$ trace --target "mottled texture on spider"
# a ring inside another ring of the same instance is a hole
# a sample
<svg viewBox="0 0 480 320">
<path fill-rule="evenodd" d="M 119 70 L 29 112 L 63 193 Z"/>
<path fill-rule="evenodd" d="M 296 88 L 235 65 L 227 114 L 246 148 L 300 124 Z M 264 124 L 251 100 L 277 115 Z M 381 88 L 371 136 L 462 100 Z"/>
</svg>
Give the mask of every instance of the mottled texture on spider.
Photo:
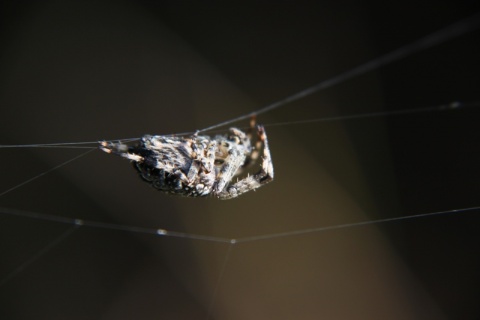
<svg viewBox="0 0 480 320">
<path fill-rule="evenodd" d="M 151 184 L 154 188 L 167 193 L 191 197 L 215 196 L 221 199 L 230 199 L 257 188 L 273 180 L 274 175 L 272 162 L 266 134 L 263 126 L 252 126 L 247 133 L 235 128 L 231 128 L 228 134 L 212 137 L 195 134 L 189 137 L 163 136 L 144 135 L 137 146 L 128 146 L 120 142 L 116 143 L 104 141 L 100 143 L 100 149 L 106 152 L 119 155 L 132 161 L 135 168 L 139 173 L 142 179 Z M 259 150 L 263 150 L 262 162 L 258 172 L 233 182 L 234 177 L 238 176 L 244 168 L 253 163 L 258 157 Z M 256 131 L 256 141 L 253 145 L 252 131 Z"/>
</svg>

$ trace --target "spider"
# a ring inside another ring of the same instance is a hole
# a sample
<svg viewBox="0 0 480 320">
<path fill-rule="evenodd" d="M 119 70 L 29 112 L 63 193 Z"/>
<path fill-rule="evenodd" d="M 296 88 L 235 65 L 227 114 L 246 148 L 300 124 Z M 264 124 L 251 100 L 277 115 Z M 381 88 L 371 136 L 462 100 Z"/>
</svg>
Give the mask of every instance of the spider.
<svg viewBox="0 0 480 320">
<path fill-rule="evenodd" d="M 135 169 L 139 172 L 141 178 L 157 189 L 166 193 L 191 197 L 203 197 L 211 195 L 223 199 L 231 199 L 249 191 L 254 190 L 273 180 L 274 172 L 267 137 L 263 126 L 256 124 L 252 118 L 250 130 L 246 133 L 236 128 L 230 128 L 228 134 L 211 137 L 198 135 L 198 132 L 189 137 L 161 136 L 144 135 L 138 145 L 130 147 L 120 142 L 116 143 L 104 141 L 100 142 L 100 149 L 108 153 L 116 154 L 132 161 Z M 257 159 L 259 150 L 263 147 L 263 154 L 261 168 L 257 173 L 232 183 L 232 179 L 240 174 L 242 169 L 253 163 Z M 255 128 L 257 135 L 257 140 L 254 148 L 252 144 L 252 132 Z"/>
</svg>

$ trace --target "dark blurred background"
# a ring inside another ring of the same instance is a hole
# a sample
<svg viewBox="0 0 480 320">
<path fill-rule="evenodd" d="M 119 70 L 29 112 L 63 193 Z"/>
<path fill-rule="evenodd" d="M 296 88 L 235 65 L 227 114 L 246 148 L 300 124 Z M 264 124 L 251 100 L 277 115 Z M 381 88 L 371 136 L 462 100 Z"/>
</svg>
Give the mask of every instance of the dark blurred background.
<svg viewBox="0 0 480 320">
<path fill-rule="evenodd" d="M 9 1 L 1 4 L 0 144 L 21 144 L 92 141 L 194 131 L 248 113 L 401 47 L 479 11 L 475 1 L 398 2 L 350 1 L 285 1 L 233 4 L 206 2 L 97 0 L 93 1 Z M 44 220 L 0 214 L 0 282 L 16 269 L 17 273 L 0 286 L 0 319 L 479 319 L 479 210 L 366 226 L 266 239 L 234 245 L 81 226 L 46 252 L 42 251 L 73 226 Z M 127 161 L 96 151 L 1 196 L 1 213 L 9 209 L 137 227 L 156 228 L 231 239 L 477 206 L 480 192 L 478 108 L 308 124 L 267 126 L 271 124 L 326 117 L 437 106 L 454 102 L 480 102 L 479 33 L 478 29 L 260 116 L 258 122 L 266 124 L 276 175 L 274 183 L 234 200 L 176 198 L 163 195 L 142 182 Z M 1 193 L 84 152 L 80 149 L 1 148 Z"/>
</svg>

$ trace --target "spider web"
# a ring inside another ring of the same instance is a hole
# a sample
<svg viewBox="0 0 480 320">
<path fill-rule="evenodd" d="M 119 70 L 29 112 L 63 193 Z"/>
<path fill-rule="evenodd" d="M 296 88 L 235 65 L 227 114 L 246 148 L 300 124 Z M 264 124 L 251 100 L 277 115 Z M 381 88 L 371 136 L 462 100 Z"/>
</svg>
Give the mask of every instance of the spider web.
<svg viewBox="0 0 480 320">
<path fill-rule="evenodd" d="M 478 30 L 426 49 L 398 61 L 262 115 L 257 121 L 266 124 L 276 172 L 276 182 L 233 201 L 165 197 L 142 183 L 125 161 L 97 152 L 73 149 L 2 149 L 2 174 L 1 221 L 1 319 L 163 318 L 188 319 L 325 319 L 477 318 L 478 278 L 477 236 L 478 210 L 478 108 L 461 108 L 439 111 L 440 107 L 461 100 L 460 106 L 476 105 L 478 98 Z M 378 12 L 373 4 L 356 5 L 351 14 L 344 13 L 340 4 L 263 6 L 233 10 L 219 7 L 199 12 L 202 8 L 108 1 L 69 6 L 56 1 L 21 9 L 8 21 L 4 41 L 9 45 L 3 56 L 2 135 L 4 144 L 89 141 L 188 131 L 256 110 L 293 92 L 300 92 L 322 79 L 330 79 L 467 17 L 472 8 L 457 3 L 454 11 L 445 5 L 414 13 L 390 5 Z M 356 120 L 321 122 L 310 120 L 364 114 L 371 116 Z M 412 110 L 426 111 L 386 117 L 372 117 L 378 113 Z M 432 212 L 432 216 L 402 221 L 403 217 Z"/>
</svg>

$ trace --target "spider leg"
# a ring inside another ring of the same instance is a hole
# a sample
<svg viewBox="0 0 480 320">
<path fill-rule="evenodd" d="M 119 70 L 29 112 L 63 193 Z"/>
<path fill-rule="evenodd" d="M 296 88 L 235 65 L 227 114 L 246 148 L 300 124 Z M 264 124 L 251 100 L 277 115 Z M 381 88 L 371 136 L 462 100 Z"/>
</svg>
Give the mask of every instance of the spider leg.
<svg viewBox="0 0 480 320">
<path fill-rule="evenodd" d="M 260 171 L 253 175 L 238 181 L 235 184 L 231 185 L 224 189 L 221 189 L 216 192 L 217 197 L 224 200 L 234 198 L 244 193 L 249 191 L 254 190 L 269 182 L 273 180 L 274 176 L 273 165 L 269 148 L 268 141 L 265 131 L 263 127 L 259 125 L 257 128 L 257 133 L 259 137 L 259 141 L 263 144 L 263 159 Z"/>
<path fill-rule="evenodd" d="M 236 128 L 229 128 L 230 133 L 229 140 L 238 145 L 244 147 L 239 150 L 235 148 L 228 150 L 229 153 L 217 176 L 217 182 L 213 192 L 218 194 L 223 191 L 225 187 L 231 180 L 234 176 L 239 174 L 249 161 L 249 158 L 252 152 L 251 142 L 252 128 L 250 130 L 247 134 Z M 255 118 L 252 116 L 251 126 L 255 126 Z"/>
<path fill-rule="evenodd" d="M 215 151 L 217 148 L 217 141 L 214 140 L 209 143 L 206 153 L 206 157 L 202 158 L 202 165 L 206 172 L 209 173 L 214 169 L 215 157 Z"/>
<path fill-rule="evenodd" d="M 245 155 L 241 153 L 238 149 L 229 149 L 229 154 L 225 160 L 218 173 L 216 178 L 217 182 L 215 184 L 213 188 L 213 194 L 220 194 L 224 189 L 228 182 L 232 180 L 233 176 L 236 175 L 238 170 L 245 161 Z"/>
<path fill-rule="evenodd" d="M 197 141 L 197 133 L 196 133 L 192 136 L 191 140 L 192 138 L 190 145 L 192 149 L 190 156 L 192 160 L 192 161 L 186 176 L 187 183 L 189 184 L 194 181 L 195 178 L 198 174 L 200 167 L 201 163 L 201 159 L 203 159 L 205 146 L 203 141 L 199 143 Z"/>
<path fill-rule="evenodd" d="M 215 141 L 202 140 L 200 143 L 193 141 L 191 145 L 192 151 L 191 156 L 192 162 L 186 176 L 189 183 L 193 182 L 198 175 L 202 168 L 204 172 L 209 173 L 213 170 L 214 166 L 215 158 L 215 153 L 217 142 Z"/>
<path fill-rule="evenodd" d="M 100 144 L 99 149 L 107 153 L 115 154 L 133 161 L 141 162 L 144 158 L 142 156 L 132 153 L 128 152 L 129 148 L 126 144 L 120 143 L 116 143 L 104 141 L 101 141 Z"/>
<path fill-rule="evenodd" d="M 257 116 L 253 115 L 250 120 L 250 126 L 247 132 L 247 136 L 250 142 L 253 138 L 253 132 L 255 128 L 257 128 L 257 132 L 258 138 L 255 143 L 254 147 L 251 147 L 251 152 L 248 154 L 244 164 L 241 168 L 246 168 L 254 164 L 258 158 L 259 154 L 259 149 L 260 151 L 263 143 L 263 142 L 258 129 L 256 125 L 256 117 Z"/>
</svg>

